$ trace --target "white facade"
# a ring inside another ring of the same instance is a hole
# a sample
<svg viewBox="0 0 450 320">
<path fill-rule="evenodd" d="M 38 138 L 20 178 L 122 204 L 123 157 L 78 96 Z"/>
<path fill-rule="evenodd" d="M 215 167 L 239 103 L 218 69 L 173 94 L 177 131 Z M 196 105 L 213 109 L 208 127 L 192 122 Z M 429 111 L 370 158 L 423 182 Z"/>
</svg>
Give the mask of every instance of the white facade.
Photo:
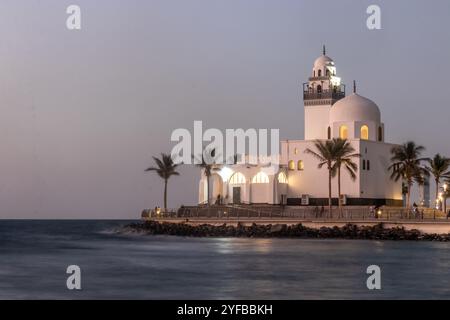
<svg viewBox="0 0 450 320">
<path fill-rule="evenodd" d="M 256 204 L 260 203 L 275 204 L 285 203 L 293 205 L 320 205 L 328 203 L 328 172 L 326 168 L 318 169 L 318 160 L 304 151 L 309 148 L 314 151 L 314 140 L 324 140 L 338 137 L 347 139 L 361 158 L 354 161 L 358 163 L 357 180 L 352 180 L 346 171 L 342 169 L 341 192 L 344 196 L 346 205 L 367 205 L 371 204 L 402 205 L 401 181 L 396 182 L 391 179 L 388 170 L 390 163 L 390 151 L 394 144 L 385 143 L 385 129 L 381 119 L 381 112 L 374 102 L 357 94 L 355 84 L 352 94 L 345 96 L 345 86 L 340 83 L 333 60 L 325 54 L 325 49 L 323 55 L 315 60 L 311 76 L 303 86 L 304 96 L 305 128 L 305 140 L 289 140 L 281 141 L 280 152 L 280 165 L 277 173 L 273 173 L 263 166 L 249 165 L 237 165 L 218 167 L 210 179 L 209 199 L 215 202 L 219 199 L 220 203 L 247 203 Z M 206 203 L 207 180 L 202 172 L 199 188 L 199 203 Z M 337 179 L 333 178 L 333 197 L 337 198 Z"/>
</svg>

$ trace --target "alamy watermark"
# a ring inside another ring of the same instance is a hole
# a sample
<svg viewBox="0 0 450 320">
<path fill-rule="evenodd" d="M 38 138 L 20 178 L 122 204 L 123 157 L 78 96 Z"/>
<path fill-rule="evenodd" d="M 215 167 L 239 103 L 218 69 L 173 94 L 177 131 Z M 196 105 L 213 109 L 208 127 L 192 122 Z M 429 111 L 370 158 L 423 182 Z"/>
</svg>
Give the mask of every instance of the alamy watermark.
<svg viewBox="0 0 450 320">
<path fill-rule="evenodd" d="M 66 272 L 66 273 L 71 275 L 67 278 L 66 283 L 67 289 L 72 290 L 81 290 L 81 268 L 77 265 L 71 265 L 67 267 Z"/>
<path fill-rule="evenodd" d="M 377 265 L 371 265 L 367 267 L 366 272 L 366 273 L 370 275 L 367 279 L 366 284 L 367 288 L 370 290 L 380 290 L 381 288 L 381 268 Z"/>
<path fill-rule="evenodd" d="M 81 28 L 81 10 L 80 6 L 76 5 L 71 5 L 67 7 L 66 12 L 69 15 L 66 20 L 66 25 L 67 29 L 72 30 L 80 30 Z"/>
<path fill-rule="evenodd" d="M 380 6 L 376 5 L 369 5 L 371 6 L 367 7 L 366 12 L 369 16 L 366 21 L 366 25 L 369 30 L 380 30 L 381 28 L 381 10 Z"/>
<path fill-rule="evenodd" d="M 242 129 L 226 129 L 224 134 L 220 129 L 214 128 L 203 130 L 203 125 L 202 121 L 194 121 L 193 130 L 193 135 L 187 128 L 178 128 L 173 131 L 171 137 L 171 142 L 178 142 L 172 149 L 171 154 L 173 161 L 178 164 L 199 164 L 203 163 L 210 164 L 239 164 L 266 165 L 279 166 L 279 152 L 280 150 L 279 129 L 257 129 L 251 128 L 246 130 Z"/>
</svg>

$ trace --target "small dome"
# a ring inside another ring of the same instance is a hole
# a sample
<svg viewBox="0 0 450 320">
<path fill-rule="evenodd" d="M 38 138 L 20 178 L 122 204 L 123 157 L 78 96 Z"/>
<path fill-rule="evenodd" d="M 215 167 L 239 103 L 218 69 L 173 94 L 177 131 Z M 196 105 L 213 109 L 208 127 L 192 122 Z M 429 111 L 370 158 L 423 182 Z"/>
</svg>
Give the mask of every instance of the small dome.
<svg viewBox="0 0 450 320">
<path fill-rule="evenodd" d="M 326 55 L 323 55 L 321 56 L 315 60 L 314 65 L 314 70 L 325 70 L 323 69 L 327 66 L 334 66 L 334 62 L 331 58 Z"/>
<path fill-rule="evenodd" d="M 369 121 L 373 121 L 377 123 L 381 123 L 381 118 L 380 111 L 377 105 L 372 101 L 355 93 L 354 93 L 340 100 L 333 105 L 330 111 L 330 123 L 339 122 Z"/>
</svg>

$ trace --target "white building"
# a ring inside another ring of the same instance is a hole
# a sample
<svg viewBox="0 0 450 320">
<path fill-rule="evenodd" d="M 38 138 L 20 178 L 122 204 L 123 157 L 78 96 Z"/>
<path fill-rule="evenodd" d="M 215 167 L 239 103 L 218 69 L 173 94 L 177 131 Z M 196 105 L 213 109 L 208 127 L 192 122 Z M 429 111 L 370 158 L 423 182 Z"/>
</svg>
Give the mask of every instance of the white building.
<svg viewBox="0 0 450 320">
<path fill-rule="evenodd" d="M 351 95 L 345 96 L 345 87 L 337 76 L 335 62 L 326 55 L 324 50 L 323 55 L 316 59 L 308 82 L 303 85 L 303 91 L 305 119 L 305 140 L 289 140 L 281 141 L 279 170 L 275 174 L 267 171 L 263 166 L 251 165 L 241 165 L 223 166 L 213 173 L 210 179 L 209 198 L 214 202 L 220 196 L 222 203 L 278 204 L 283 203 L 290 205 L 326 205 L 328 201 L 328 172 L 326 168 L 318 169 L 318 160 L 304 151 L 308 148 L 314 150 L 314 143 L 316 139 L 324 140 L 338 137 L 348 139 L 357 153 L 361 154 L 361 158 L 353 161 L 359 162 L 356 180 L 352 181 L 346 170 L 342 170 L 341 192 L 344 196 L 344 205 L 402 205 L 402 190 L 401 181 L 396 182 L 390 179 L 388 168 L 390 164 L 390 150 L 395 145 L 385 142 L 385 129 L 378 106 L 372 101 L 357 94 L 355 84 Z M 208 200 L 206 194 L 207 187 L 206 176 L 202 173 L 199 188 L 199 203 L 204 203 Z M 333 202 L 337 204 L 337 178 L 333 182 Z"/>
</svg>

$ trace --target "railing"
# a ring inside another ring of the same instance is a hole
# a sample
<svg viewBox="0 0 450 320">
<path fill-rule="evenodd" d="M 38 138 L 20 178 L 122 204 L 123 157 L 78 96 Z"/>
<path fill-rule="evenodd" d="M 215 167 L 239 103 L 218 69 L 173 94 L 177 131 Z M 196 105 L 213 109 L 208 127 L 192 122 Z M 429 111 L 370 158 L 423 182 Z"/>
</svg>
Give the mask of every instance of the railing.
<svg viewBox="0 0 450 320">
<path fill-rule="evenodd" d="M 267 206 L 221 205 L 219 206 L 214 205 L 210 206 L 182 207 L 176 210 L 170 210 L 157 214 L 150 212 L 142 218 L 191 218 L 214 219 L 287 219 L 310 220 L 341 220 L 345 221 L 358 220 L 381 220 L 385 221 L 396 220 L 449 220 L 442 211 L 434 210 L 429 210 L 425 211 L 415 210 L 409 210 L 402 208 L 383 208 L 382 210 L 376 211 L 366 208 L 353 208 L 345 207 L 340 210 L 337 207 L 332 209 L 331 214 L 328 210 L 328 207 L 321 208 L 315 207 L 302 207 L 298 208 L 275 206 Z"/>
<path fill-rule="evenodd" d="M 303 98 L 304 100 L 323 99 L 340 99 L 345 97 L 345 92 L 339 91 L 335 91 L 325 90 L 321 92 L 314 91 L 316 92 L 303 91 Z"/>
<path fill-rule="evenodd" d="M 310 81 L 323 81 L 330 80 L 331 76 L 327 75 L 329 76 L 322 76 L 318 77 L 320 76 L 310 77 L 307 79 Z"/>
</svg>

